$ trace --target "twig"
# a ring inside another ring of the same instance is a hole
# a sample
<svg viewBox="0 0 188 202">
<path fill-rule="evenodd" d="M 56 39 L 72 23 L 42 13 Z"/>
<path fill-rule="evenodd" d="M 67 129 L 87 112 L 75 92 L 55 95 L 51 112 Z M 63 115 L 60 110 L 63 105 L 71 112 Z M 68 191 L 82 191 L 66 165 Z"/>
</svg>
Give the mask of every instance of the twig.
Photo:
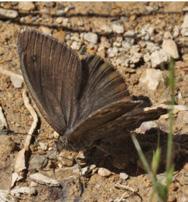
<svg viewBox="0 0 188 202">
<path fill-rule="evenodd" d="M 0 65 L 0 73 L 7 76 L 12 77 L 16 77 L 20 79 L 21 80 L 23 80 L 23 76 L 21 75 L 8 70 L 6 70 L 2 67 Z"/>
<path fill-rule="evenodd" d="M 23 179 L 25 171 L 27 168 L 28 155 L 27 155 L 30 149 L 30 146 L 31 142 L 34 132 L 36 129 L 38 122 L 38 118 L 37 114 L 32 106 L 31 106 L 29 98 L 28 98 L 26 90 L 24 88 L 22 95 L 24 102 L 24 103 L 26 107 L 30 113 L 33 119 L 33 122 L 29 130 L 27 137 L 26 137 L 23 149 L 21 149 L 18 153 L 15 163 L 14 172 L 12 175 L 11 189 L 15 184 L 15 183 L 21 179 Z"/>
<path fill-rule="evenodd" d="M 23 96 L 24 103 L 26 107 L 30 113 L 33 119 L 33 122 L 30 128 L 24 144 L 24 148 L 27 150 L 28 150 L 31 142 L 32 136 L 34 132 L 36 129 L 38 122 L 38 116 L 36 112 L 30 103 L 30 101 L 27 95 L 27 93 L 25 89 L 24 89 L 22 93 L 22 98 Z"/>
</svg>

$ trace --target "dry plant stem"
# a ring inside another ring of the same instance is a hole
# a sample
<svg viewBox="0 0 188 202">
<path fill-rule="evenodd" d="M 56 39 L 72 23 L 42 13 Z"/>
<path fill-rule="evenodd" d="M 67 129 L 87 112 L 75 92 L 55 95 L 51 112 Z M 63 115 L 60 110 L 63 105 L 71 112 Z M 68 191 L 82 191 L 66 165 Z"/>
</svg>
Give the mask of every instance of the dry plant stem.
<svg viewBox="0 0 188 202">
<path fill-rule="evenodd" d="M 33 122 L 30 128 L 27 136 L 25 140 L 24 146 L 18 153 L 16 159 L 14 168 L 14 172 L 12 175 L 11 189 L 15 184 L 15 183 L 21 179 L 23 179 L 24 173 L 27 168 L 26 165 L 27 165 L 26 161 L 28 160 L 27 157 L 28 157 L 27 154 L 29 151 L 32 137 L 35 130 L 37 126 L 38 122 L 38 118 L 37 114 L 31 105 L 30 102 L 29 98 L 28 98 L 26 90 L 24 89 L 22 93 L 23 98 L 24 102 L 24 104 L 30 113 L 33 118 Z"/>
<path fill-rule="evenodd" d="M 1 65 L 0 68 L 0 73 L 7 76 L 11 77 L 12 76 L 18 77 L 19 79 L 23 80 L 23 79 L 22 75 L 14 73 L 14 72 L 7 70 L 5 70 Z"/>
<path fill-rule="evenodd" d="M 38 122 L 38 116 L 36 112 L 30 103 L 30 101 L 27 95 L 27 93 L 25 89 L 24 89 L 22 93 L 23 98 L 26 109 L 27 108 L 31 115 L 33 119 L 33 122 L 30 128 L 24 144 L 24 149 L 27 150 L 28 150 L 31 142 L 32 136 L 34 132 L 36 129 Z"/>
</svg>

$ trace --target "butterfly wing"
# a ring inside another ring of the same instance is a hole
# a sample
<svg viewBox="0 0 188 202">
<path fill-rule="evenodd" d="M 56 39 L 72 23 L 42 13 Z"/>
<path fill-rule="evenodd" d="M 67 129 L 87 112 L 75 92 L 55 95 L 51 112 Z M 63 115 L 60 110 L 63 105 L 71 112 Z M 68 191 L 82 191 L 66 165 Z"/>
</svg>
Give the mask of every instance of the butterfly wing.
<svg viewBox="0 0 188 202">
<path fill-rule="evenodd" d="M 150 106 L 150 102 L 148 100 L 129 96 L 128 90 L 126 85 L 124 81 L 120 75 L 113 67 L 113 66 L 106 62 L 98 56 L 90 56 L 83 61 L 82 66 L 85 77 L 85 82 L 82 88 L 82 94 L 79 100 L 79 118 L 73 129 L 67 132 L 64 137 L 60 138 L 64 148 L 65 147 L 76 150 L 81 148 L 82 149 L 86 147 L 91 146 L 94 141 L 112 136 L 116 137 L 120 133 L 127 131 L 132 130 L 136 128 L 144 121 L 153 120 L 158 118 L 162 114 L 167 112 L 163 109 L 156 109 L 145 112 L 144 109 L 145 107 Z"/>
<path fill-rule="evenodd" d="M 38 107 L 45 118 L 58 133 L 63 134 L 66 128 L 71 126 L 75 119 L 77 112 L 77 97 L 79 93 L 79 89 L 81 78 L 82 70 L 80 61 L 76 53 L 63 44 L 48 36 L 44 35 L 32 30 L 31 30 L 21 32 L 18 39 L 18 50 L 21 62 L 21 67 L 25 81 Z"/>
</svg>

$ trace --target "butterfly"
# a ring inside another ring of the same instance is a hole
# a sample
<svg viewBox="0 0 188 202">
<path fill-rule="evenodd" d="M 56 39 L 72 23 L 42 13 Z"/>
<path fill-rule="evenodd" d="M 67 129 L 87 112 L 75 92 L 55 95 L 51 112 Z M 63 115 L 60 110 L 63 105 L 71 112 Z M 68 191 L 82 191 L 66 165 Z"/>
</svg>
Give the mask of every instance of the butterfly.
<svg viewBox="0 0 188 202">
<path fill-rule="evenodd" d="M 115 138 L 121 135 L 127 135 L 129 131 L 133 130 L 140 126 L 142 122 L 159 118 L 161 114 L 167 113 L 165 109 L 159 108 L 146 111 L 143 109 L 151 104 L 141 97 L 131 96 L 126 85 L 124 80 L 111 64 L 107 62 L 100 57 L 95 55 L 90 55 L 81 60 L 75 51 L 65 45 L 65 43 L 61 43 L 52 37 L 40 33 L 34 30 L 23 30 L 18 37 L 18 51 L 20 59 L 22 73 L 26 84 L 39 110 L 44 117 L 54 130 L 60 134 L 58 144 L 60 148 L 77 151 L 92 147 L 97 141 L 110 138 L 111 137 Z"/>
</svg>

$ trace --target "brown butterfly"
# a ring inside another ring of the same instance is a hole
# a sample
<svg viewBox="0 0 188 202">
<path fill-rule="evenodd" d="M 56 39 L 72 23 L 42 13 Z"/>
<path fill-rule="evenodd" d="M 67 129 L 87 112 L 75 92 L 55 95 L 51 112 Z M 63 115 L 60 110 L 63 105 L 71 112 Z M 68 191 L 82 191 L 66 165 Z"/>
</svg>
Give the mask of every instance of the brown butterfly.
<svg viewBox="0 0 188 202">
<path fill-rule="evenodd" d="M 96 141 L 112 137 L 115 138 L 119 135 L 127 135 L 129 131 L 139 127 L 142 122 L 159 118 L 161 114 L 166 113 L 166 110 L 160 108 L 147 111 L 143 108 L 149 106 L 149 102 L 138 97 L 130 96 L 126 84 L 122 78 L 112 65 L 106 62 L 98 56 L 90 56 L 80 60 L 76 52 L 49 36 L 45 35 L 33 30 L 27 30 L 20 33 L 18 39 L 18 49 L 21 62 L 21 68 L 26 84 L 38 107 L 42 114 L 51 126 L 60 134 L 59 145 L 63 148 L 74 150 L 78 150 L 85 149 L 92 146 Z"/>
</svg>

